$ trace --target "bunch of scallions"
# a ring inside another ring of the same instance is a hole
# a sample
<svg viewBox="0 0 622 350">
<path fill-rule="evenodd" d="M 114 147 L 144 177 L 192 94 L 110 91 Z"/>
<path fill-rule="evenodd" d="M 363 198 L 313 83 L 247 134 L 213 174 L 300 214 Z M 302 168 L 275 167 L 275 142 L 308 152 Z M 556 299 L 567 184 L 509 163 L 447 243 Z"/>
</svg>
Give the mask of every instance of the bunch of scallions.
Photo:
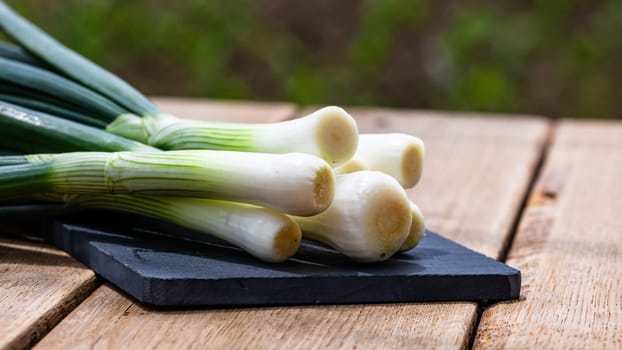
<svg viewBox="0 0 622 350">
<path fill-rule="evenodd" d="M 69 209 L 101 209 L 133 213 L 166 221 L 225 240 L 264 261 L 281 262 L 294 255 L 303 237 L 329 245 L 356 261 L 367 262 L 381 261 L 417 245 L 425 230 L 422 212 L 408 197 L 405 190 L 418 182 L 422 172 L 424 145 L 417 137 L 401 134 L 359 134 L 354 119 L 339 107 L 327 107 L 300 118 L 273 124 L 251 124 L 185 120 L 164 112 L 129 84 L 59 43 L 0 1 L 0 27 L 15 43 L 0 43 L 0 152 L 0 213 L 11 213 L 17 209 L 38 212 L 49 203 Z"/>
</svg>

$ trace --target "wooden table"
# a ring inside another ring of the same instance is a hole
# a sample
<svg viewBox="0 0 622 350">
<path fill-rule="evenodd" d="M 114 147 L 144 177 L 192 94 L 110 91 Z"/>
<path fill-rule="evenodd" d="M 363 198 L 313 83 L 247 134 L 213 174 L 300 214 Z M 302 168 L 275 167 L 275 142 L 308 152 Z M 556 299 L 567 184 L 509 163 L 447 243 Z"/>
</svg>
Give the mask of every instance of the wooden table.
<svg viewBox="0 0 622 350">
<path fill-rule="evenodd" d="M 406 132 L 419 136 L 426 142 L 427 156 L 422 182 L 408 193 L 424 211 L 429 228 L 468 247 L 522 270 L 523 284 L 520 300 L 486 305 L 467 302 L 247 308 L 239 309 L 154 310 L 136 303 L 65 254 L 44 244 L 0 236 L 0 348 L 109 348 L 140 349 L 144 348 L 277 349 L 374 348 L 503 348 L 622 349 L 622 122 L 552 120 L 533 116 L 510 116 L 364 108 L 349 108 L 363 132 Z M 305 113 L 290 104 L 247 103 L 157 99 L 163 109 L 191 118 L 261 122 L 285 120 Z"/>
</svg>

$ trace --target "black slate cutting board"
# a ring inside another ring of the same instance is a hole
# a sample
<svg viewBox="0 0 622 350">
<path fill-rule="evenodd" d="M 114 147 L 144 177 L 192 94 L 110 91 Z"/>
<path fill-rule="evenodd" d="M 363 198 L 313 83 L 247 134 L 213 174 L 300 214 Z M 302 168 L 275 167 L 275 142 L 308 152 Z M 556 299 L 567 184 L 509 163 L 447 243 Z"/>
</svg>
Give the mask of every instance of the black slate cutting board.
<svg viewBox="0 0 622 350">
<path fill-rule="evenodd" d="M 520 271 L 459 245 L 429 231 L 418 247 L 382 263 L 370 264 L 356 263 L 327 247 L 305 241 L 296 255 L 286 263 L 278 264 L 263 263 L 241 251 L 222 242 L 207 240 L 204 236 L 170 225 L 134 216 L 96 213 L 90 215 L 54 220 L 48 239 L 86 265 L 111 283 L 143 303 L 161 306 L 201 305 L 208 306 L 285 305 L 438 301 L 467 301 L 515 299 L 520 295 Z M 184 236 L 184 240 L 170 237 L 170 232 Z"/>
</svg>

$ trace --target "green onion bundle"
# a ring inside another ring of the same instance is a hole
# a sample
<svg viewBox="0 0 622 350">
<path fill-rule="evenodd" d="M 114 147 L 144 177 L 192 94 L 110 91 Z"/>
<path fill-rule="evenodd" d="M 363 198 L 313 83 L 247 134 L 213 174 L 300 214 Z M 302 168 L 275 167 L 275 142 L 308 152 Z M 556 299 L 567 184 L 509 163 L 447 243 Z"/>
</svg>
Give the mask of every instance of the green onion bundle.
<svg viewBox="0 0 622 350">
<path fill-rule="evenodd" d="M 415 185 L 421 177 L 424 151 L 423 142 L 412 136 L 400 134 L 359 135 L 354 119 L 340 107 L 325 107 L 301 118 L 270 124 L 212 122 L 182 119 L 161 110 L 141 93 L 119 78 L 59 43 L 0 1 L 0 28 L 19 45 L 0 42 L 0 181 L 0 214 L 9 215 L 19 210 L 40 211 L 48 202 L 52 210 L 106 209 L 133 213 L 171 222 L 224 240 L 265 261 L 276 262 L 283 261 L 295 254 L 302 238 L 318 241 L 328 245 L 357 261 L 368 262 L 381 261 L 417 245 L 425 231 L 424 219 L 418 207 L 410 201 L 405 190 Z M 27 206 L 11 206 L 15 199 L 35 203 Z"/>
</svg>

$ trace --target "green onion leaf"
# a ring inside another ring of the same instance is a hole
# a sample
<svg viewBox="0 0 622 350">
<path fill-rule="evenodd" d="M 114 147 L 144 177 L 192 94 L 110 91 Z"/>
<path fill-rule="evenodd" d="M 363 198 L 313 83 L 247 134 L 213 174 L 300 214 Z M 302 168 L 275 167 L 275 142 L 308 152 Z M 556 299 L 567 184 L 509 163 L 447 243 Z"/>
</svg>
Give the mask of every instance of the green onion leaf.
<svg viewBox="0 0 622 350">
<path fill-rule="evenodd" d="M 84 151 L 158 151 L 158 150 L 140 143 L 111 134 L 99 129 L 56 117 L 8 103 L 0 100 L 0 147 L 23 153 Z"/>
<path fill-rule="evenodd" d="M 72 79 L 109 98 L 123 106 L 132 112 L 142 115 L 155 115 L 159 113 L 158 108 L 139 92 L 121 79 L 81 56 L 63 45 L 15 12 L 1 0 L 0 2 L 0 26 L 9 36 L 34 55 Z"/>
</svg>

